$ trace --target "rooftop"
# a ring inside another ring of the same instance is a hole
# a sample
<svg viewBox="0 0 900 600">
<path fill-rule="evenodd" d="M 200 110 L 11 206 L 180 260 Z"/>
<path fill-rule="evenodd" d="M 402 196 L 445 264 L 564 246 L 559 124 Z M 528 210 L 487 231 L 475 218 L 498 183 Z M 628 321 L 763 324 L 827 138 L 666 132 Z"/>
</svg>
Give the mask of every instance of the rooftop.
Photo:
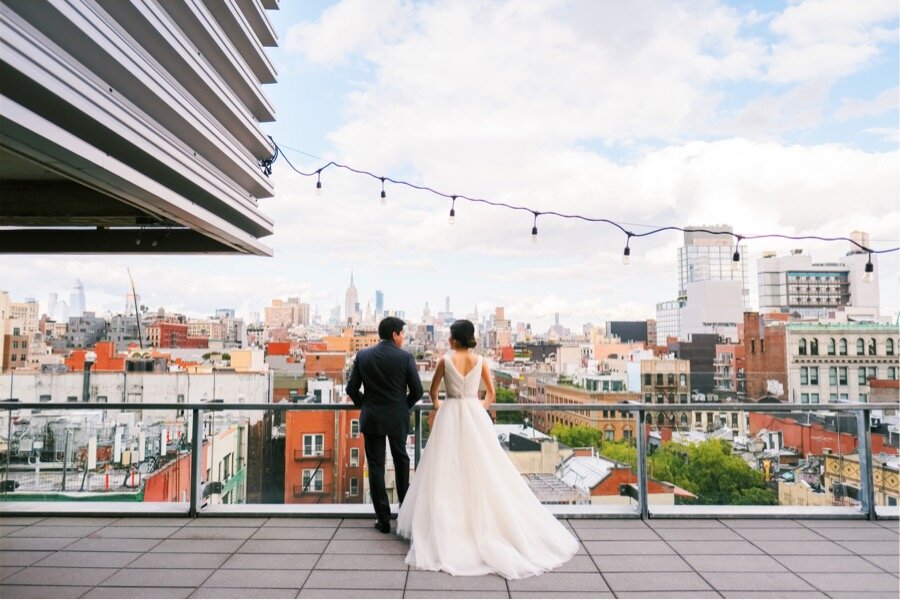
<svg viewBox="0 0 900 600">
<path fill-rule="evenodd" d="M 377 533 L 368 519 L 272 517 L 57 517 L 23 516 L 4 518 L 0 535 L 0 597 L 291 598 L 359 597 L 378 598 L 476 597 L 483 598 L 574 597 L 613 598 L 677 596 L 694 598 L 749 597 L 859 597 L 892 598 L 898 595 L 898 521 L 763 519 L 571 519 L 562 521 L 581 541 L 581 550 L 570 562 L 554 572 L 521 580 L 507 580 L 498 576 L 460 577 L 409 568 L 403 561 L 409 545 L 395 536 Z"/>
</svg>

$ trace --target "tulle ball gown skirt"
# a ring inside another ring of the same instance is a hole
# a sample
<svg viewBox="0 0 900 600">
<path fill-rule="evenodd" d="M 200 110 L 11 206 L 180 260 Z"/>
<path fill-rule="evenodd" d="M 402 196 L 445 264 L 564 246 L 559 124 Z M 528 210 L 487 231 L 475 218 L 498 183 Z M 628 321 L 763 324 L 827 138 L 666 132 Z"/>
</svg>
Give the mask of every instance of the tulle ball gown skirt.
<svg viewBox="0 0 900 600">
<path fill-rule="evenodd" d="M 578 550 L 578 542 L 569 532 L 537 499 L 501 447 L 489 416 L 476 398 L 446 399 L 437 413 L 432 431 L 398 516 L 397 533 L 412 542 L 405 562 L 417 568 L 444 571 L 454 575 L 480 575 L 496 573 L 510 579 L 527 577 L 551 570 L 570 560 Z"/>
</svg>

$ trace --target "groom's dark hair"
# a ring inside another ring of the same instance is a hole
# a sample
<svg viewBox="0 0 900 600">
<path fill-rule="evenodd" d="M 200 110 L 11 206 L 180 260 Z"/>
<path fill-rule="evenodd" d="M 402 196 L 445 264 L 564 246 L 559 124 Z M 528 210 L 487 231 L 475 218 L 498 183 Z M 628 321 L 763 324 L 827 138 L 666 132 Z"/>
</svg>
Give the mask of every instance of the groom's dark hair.
<svg viewBox="0 0 900 600">
<path fill-rule="evenodd" d="M 405 325 L 404 321 L 396 317 L 389 316 L 381 320 L 378 327 L 379 338 L 383 340 L 393 340 L 393 334 L 402 332 Z"/>
</svg>

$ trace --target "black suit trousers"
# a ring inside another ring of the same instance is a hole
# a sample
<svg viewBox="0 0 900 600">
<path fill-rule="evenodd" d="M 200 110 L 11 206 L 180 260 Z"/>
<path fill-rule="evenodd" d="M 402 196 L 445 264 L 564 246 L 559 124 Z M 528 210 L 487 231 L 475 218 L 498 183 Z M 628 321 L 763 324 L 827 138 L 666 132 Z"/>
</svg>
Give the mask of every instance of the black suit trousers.
<svg viewBox="0 0 900 600">
<path fill-rule="evenodd" d="M 385 438 L 388 440 L 395 469 L 395 476 L 398 501 L 402 503 L 409 485 L 409 476 L 410 460 L 406 450 L 406 435 L 381 435 L 364 433 L 365 452 L 368 465 L 368 475 L 370 492 L 377 519 L 389 523 L 391 512 L 385 482 L 385 467 L 386 449 Z"/>
</svg>

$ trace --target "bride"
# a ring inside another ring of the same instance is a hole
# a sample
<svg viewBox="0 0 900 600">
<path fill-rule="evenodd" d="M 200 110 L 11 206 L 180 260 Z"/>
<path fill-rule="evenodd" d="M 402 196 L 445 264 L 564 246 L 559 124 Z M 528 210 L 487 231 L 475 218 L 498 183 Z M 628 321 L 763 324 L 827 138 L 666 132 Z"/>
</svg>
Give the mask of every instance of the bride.
<svg viewBox="0 0 900 600">
<path fill-rule="evenodd" d="M 572 558 L 579 546 L 577 541 L 535 497 L 500 445 L 486 409 L 494 402 L 495 392 L 490 372 L 482 357 L 469 351 L 476 345 L 473 324 L 467 320 L 458 320 L 451 325 L 450 351 L 438 364 L 430 390 L 430 396 L 437 412 L 428 442 L 398 515 L 397 533 L 412 542 L 405 562 L 420 569 L 445 571 L 454 575 L 482 575 L 495 572 L 509 579 L 528 577 L 556 568 Z M 483 381 L 487 389 L 486 400 L 478 400 L 479 381 Z M 439 401 L 438 392 L 442 378 L 445 382 L 446 400 Z"/>
</svg>

